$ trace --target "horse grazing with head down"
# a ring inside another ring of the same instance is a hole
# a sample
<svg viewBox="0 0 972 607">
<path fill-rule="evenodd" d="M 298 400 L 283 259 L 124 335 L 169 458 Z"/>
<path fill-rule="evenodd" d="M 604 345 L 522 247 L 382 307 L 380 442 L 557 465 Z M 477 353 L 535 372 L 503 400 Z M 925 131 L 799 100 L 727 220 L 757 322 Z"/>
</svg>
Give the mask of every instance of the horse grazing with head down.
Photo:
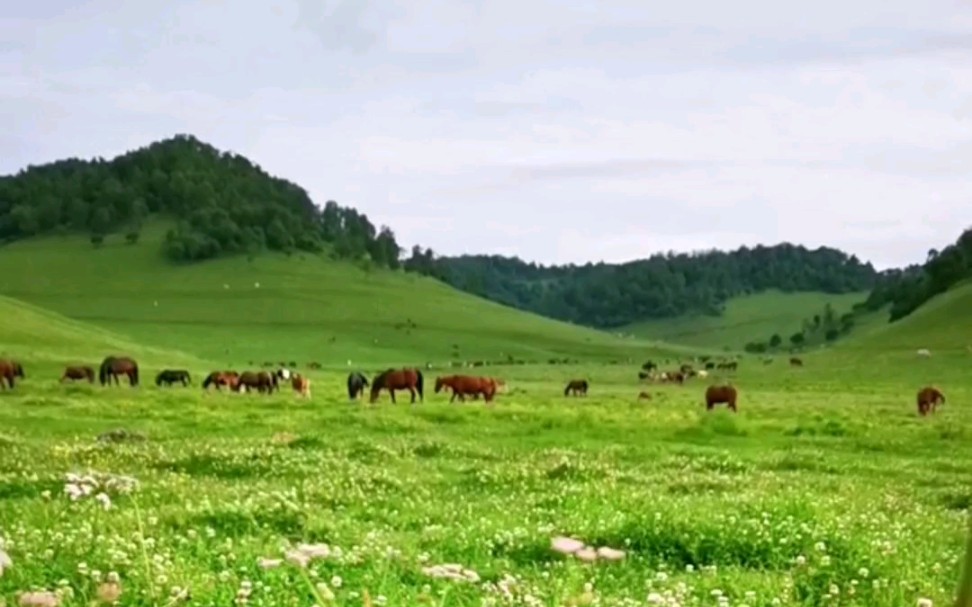
<svg viewBox="0 0 972 607">
<path fill-rule="evenodd" d="M 8 386 L 11 390 L 15 384 L 15 378 L 19 378 L 23 379 L 25 377 L 23 369 L 20 363 L 12 360 L 0 359 L 0 387 L 6 389 Z"/>
<path fill-rule="evenodd" d="M 797 366 L 802 367 L 803 365 L 803 360 L 797 357 L 791 357 L 789 360 L 789 364 L 792 366 L 797 367 Z"/>
<path fill-rule="evenodd" d="M 492 401 L 496 391 L 496 382 L 492 378 L 486 377 L 479 377 L 460 375 L 453 375 L 451 376 L 437 377 L 435 385 L 435 392 L 438 393 L 445 387 L 452 389 L 453 393 L 450 402 L 454 402 L 457 397 L 464 403 L 466 395 L 476 397 L 481 394 L 486 402 Z"/>
<path fill-rule="evenodd" d="M 131 387 L 138 386 L 139 377 L 138 366 L 134 359 L 125 356 L 121 357 L 110 356 L 105 358 L 100 367 L 99 372 L 99 380 L 101 385 L 110 384 L 113 377 L 116 385 L 120 385 L 118 375 L 127 375 Z"/>
<path fill-rule="evenodd" d="M 380 391 L 385 388 L 389 391 L 392 403 L 396 403 L 395 396 L 395 390 L 408 390 L 411 394 L 411 403 L 415 402 L 416 392 L 424 403 L 423 384 L 423 375 L 418 369 L 412 368 L 389 369 L 379 374 L 373 379 L 370 394 L 370 402 L 373 403 L 377 401 Z"/>
<path fill-rule="evenodd" d="M 726 385 L 720 386 L 714 385 L 708 387 L 705 393 L 706 409 L 711 411 L 716 404 L 726 404 L 732 412 L 737 412 L 737 392 L 736 388 L 730 385 Z"/>
<path fill-rule="evenodd" d="M 235 387 L 240 392 L 255 389 L 259 392 L 269 394 L 279 387 L 276 375 L 265 371 L 253 372 L 249 370 L 239 375 L 237 379 Z"/>
<path fill-rule="evenodd" d="M 191 377 L 188 371 L 184 370 L 175 370 L 167 369 L 160 372 L 156 377 L 155 382 L 157 386 L 161 386 L 164 383 L 170 386 L 175 383 L 179 382 L 184 386 L 191 385 Z"/>
<path fill-rule="evenodd" d="M 568 382 L 568 383 L 564 391 L 564 396 L 568 396 L 571 392 L 575 396 L 582 395 L 586 397 L 589 385 L 588 381 L 584 379 L 576 379 Z"/>
<path fill-rule="evenodd" d="M 929 386 L 921 389 L 917 394 L 917 406 L 919 415 L 925 416 L 930 413 L 934 413 L 939 404 L 945 404 L 945 395 L 935 387 Z"/>
<path fill-rule="evenodd" d="M 93 368 L 89 366 L 68 366 L 65 369 L 60 380 L 62 382 L 69 380 L 82 380 L 87 379 L 89 383 L 93 383 L 95 374 Z"/>
<path fill-rule="evenodd" d="M 212 371 L 206 378 L 202 384 L 203 389 L 208 389 L 210 385 L 214 385 L 218 391 L 220 390 L 220 386 L 225 386 L 232 390 L 236 388 L 239 373 L 232 371 Z"/>
<path fill-rule="evenodd" d="M 349 399 L 354 400 L 363 395 L 365 387 L 369 386 L 368 380 L 364 374 L 354 371 L 349 374 L 347 380 L 347 387 Z"/>
</svg>

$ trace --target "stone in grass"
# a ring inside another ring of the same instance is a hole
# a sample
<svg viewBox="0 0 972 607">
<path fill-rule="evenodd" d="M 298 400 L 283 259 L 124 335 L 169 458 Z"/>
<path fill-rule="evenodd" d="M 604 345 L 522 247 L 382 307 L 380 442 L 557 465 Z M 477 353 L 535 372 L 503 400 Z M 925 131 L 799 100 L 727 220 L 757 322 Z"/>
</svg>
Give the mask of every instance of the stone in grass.
<svg viewBox="0 0 972 607">
<path fill-rule="evenodd" d="M 580 560 L 587 562 L 593 562 L 598 560 L 617 561 L 624 559 L 626 555 L 624 551 L 605 546 L 602 546 L 596 549 L 577 539 L 562 536 L 558 536 L 551 539 L 551 549 L 556 552 L 566 555 L 571 555 Z"/>
</svg>

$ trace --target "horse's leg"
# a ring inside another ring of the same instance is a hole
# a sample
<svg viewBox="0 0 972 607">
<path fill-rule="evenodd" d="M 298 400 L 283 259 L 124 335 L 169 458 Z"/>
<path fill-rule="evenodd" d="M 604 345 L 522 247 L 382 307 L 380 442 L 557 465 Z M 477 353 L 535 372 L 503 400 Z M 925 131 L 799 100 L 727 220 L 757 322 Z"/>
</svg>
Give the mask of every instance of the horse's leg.
<svg viewBox="0 0 972 607">
<path fill-rule="evenodd" d="M 411 397 L 411 404 L 415 404 L 416 394 L 416 390 L 411 386 L 409 386 L 408 389 L 410 391 Z"/>
<path fill-rule="evenodd" d="M 458 391 L 454 389 L 453 392 L 453 393 L 450 399 L 450 403 L 453 403 L 455 400 L 458 394 Z"/>
<path fill-rule="evenodd" d="M 391 401 L 394 405 L 396 402 L 395 395 L 395 391 L 393 388 L 389 388 L 390 398 L 391 396 Z"/>
</svg>

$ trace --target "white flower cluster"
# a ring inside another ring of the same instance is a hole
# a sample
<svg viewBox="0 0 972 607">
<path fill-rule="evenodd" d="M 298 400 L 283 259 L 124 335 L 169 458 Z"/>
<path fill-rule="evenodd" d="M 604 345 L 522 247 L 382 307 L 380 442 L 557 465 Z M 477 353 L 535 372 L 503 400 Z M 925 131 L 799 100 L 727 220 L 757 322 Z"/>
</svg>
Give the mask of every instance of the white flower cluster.
<svg viewBox="0 0 972 607">
<path fill-rule="evenodd" d="M 65 478 L 64 493 L 73 501 L 78 501 L 84 498 L 93 496 L 106 510 L 112 508 L 110 493 L 127 494 L 137 489 L 138 481 L 131 477 L 94 472 L 83 475 L 68 473 Z"/>
<path fill-rule="evenodd" d="M 475 583 L 480 582 L 480 576 L 476 571 L 465 568 L 459 564 L 442 564 L 431 566 L 423 567 L 422 572 L 430 577 Z"/>
</svg>

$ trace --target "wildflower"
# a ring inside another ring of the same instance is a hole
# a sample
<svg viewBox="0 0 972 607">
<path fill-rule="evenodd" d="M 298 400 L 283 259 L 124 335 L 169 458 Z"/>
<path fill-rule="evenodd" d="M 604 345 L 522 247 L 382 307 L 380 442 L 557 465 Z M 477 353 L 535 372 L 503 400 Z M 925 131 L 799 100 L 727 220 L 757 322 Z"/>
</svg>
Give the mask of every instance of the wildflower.
<svg viewBox="0 0 972 607">
<path fill-rule="evenodd" d="M 265 570 L 272 569 L 278 567 L 283 563 L 282 559 L 258 558 L 258 566 Z"/>
<path fill-rule="evenodd" d="M 331 602 L 336 598 L 332 590 L 325 583 L 321 582 L 316 585 L 317 591 L 321 599 L 327 602 Z"/>
<path fill-rule="evenodd" d="M 664 599 L 660 593 L 654 592 L 650 592 L 647 597 L 647 602 L 652 605 L 661 605 L 664 603 Z"/>
<path fill-rule="evenodd" d="M 859 577 L 863 578 L 867 578 L 869 575 L 869 570 L 863 567 L 859 569 L 858 573 Z"/>
<path fill-rule="evenodd" d="M 331 585 L 335 588 L 339 588 L 342 586 L 343 582 L 342 578 L 339 576 L 335 575 L 331 580 Z"/>
<path fill-rule="evenodd" d="M 116 582 L 108 582 L 100 585 L 97 589 L 96 594 L 99 601 L 103 603 L 112 604 L 116 603 L 122 594 L 122 587 Z"/>
<path fill-rule="evenodd" d="M 19 603 L 20 607 L 58 607 L 60 604 L 60 599 L 55 593 L 48 591 L 37 591 L 21 594 L 19 598 Z"/>
<path fill-rule="evenodd" d="M 4 571 L 11 568 L 13 564 L 12 560 L 6 552 L 0 547 L 0 577 L 2 577 Z"/>
<path fill-rule="evenodd" d="M 931 599 L 922 597 L 917 600 L 917 607 L 933 607 L 933 602 Z"/>
</svg>

